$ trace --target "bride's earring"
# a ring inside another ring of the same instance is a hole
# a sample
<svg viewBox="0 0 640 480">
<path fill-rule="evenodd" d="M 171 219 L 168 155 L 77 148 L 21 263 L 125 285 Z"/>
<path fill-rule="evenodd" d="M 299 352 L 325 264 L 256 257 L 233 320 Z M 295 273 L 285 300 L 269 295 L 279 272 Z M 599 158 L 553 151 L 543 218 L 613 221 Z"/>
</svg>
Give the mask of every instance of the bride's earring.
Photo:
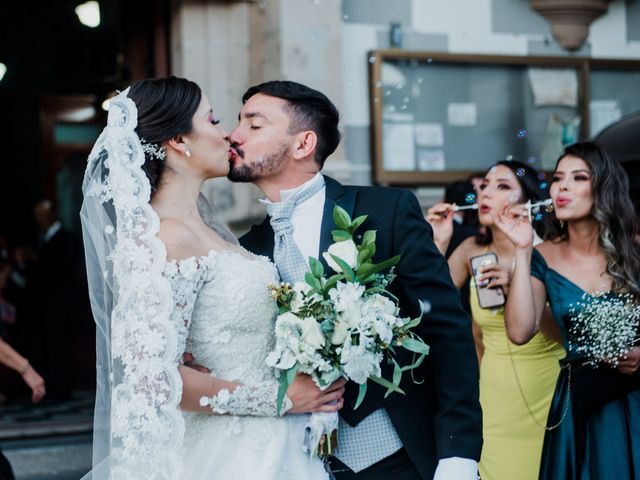
<svg viewBox="0 0 640 480">
<path fill-rule="evenodd" d="M 565 225 L 565 222 L 563 220 L 559 220 L 560 228 L 563 229 Z"/>
<path fill-rule="evenodd" d="M 188 158 L 192 157 L 191 156 L 191 153 L 188 147 L 186 145 L 185 147 L 185 153 Z"/>
</svg>

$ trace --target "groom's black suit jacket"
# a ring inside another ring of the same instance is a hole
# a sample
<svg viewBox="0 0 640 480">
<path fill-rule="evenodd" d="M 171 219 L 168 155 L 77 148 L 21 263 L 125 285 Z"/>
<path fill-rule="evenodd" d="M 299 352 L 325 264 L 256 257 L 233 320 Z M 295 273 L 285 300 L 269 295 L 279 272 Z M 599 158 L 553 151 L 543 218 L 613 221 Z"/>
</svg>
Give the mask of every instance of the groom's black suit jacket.
<svg viewBox="0 0 640 480">
<path fill-rule="evenodd" d="M 326 176 L 326 197 L 321 229 L 320 252 L 325 252 L 332 242 L 331 230 L 335 228 L 332 217 L 334 206 L 339 205 L 353 217 L 369 215 L 358 233 L 373 229 L 377 231 L 375 262 L 401 254 L 401 259 L 396 268 L 396 278 L 389 288 L 399 298 L 402 315 L 414 318 L 420 313 L 418 299 L 429 302 L 431 309 L 424 317 L 417 331 L 430 346 L 429 356 L 414 374 L 414 378 L 425 380 L 418 385 L 406 372 L 401 386 L 407 395 L 393 394 L 384 400 L 384 388 L 370 381 L 364 401 L 357 410 L 352 410 L 358 391 L 357 385 L 349 382 L 345 396 L 345 406 L 339 414 L 351 425 L 355 425 L 378 408 L 385 407 L 403 443 L 405 450 L 423 479 L 432 479 L 438 459 L 453 456 L 479 460 L 482 443 L 481 412 L 479 403 L 477 359 L 472 337 L 470 319 L 462 308 L 459 294 L 451 280 L 447 264 L 433 243 L 431 228 L 424 219 L 416 198 L 410 191 L 390 188 L 344 186 Z M 268 217 L 260 225 L 256 225 L 240 239 L 241 244 L 250 251 L 273 258 L 274 236 Z M 397 349 L 400 365 L 409 365 L 411 356 Z M 391 379 L 391 371 L 383 370 L 383 377 Z"/>
</svg>

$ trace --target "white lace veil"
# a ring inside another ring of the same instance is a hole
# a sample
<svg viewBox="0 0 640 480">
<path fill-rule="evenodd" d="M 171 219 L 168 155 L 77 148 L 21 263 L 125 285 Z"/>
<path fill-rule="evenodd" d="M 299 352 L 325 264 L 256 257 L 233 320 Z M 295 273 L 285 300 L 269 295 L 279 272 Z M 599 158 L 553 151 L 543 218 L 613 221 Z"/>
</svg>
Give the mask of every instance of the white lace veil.
<svg viewBox="0 0 640 480">
<path fill-rule="evenodd" d="M 96 321 L 97 361 L 97 386 L 94 428 L 93 469 L 85 478 L 95 480 L 112 479 L 116 480 L 182 479 L 181 448 L 184 432 L 184 423 L 178 407 L 182 391 L 182 383 L 177 368 L 182 352 L 178 351 L 177 333 L 170 320 L 174 300 L 169 282 L 162 274 L 166 259 L 165 247 L 158 237 L 159 219 L 149 203 L 151 191 L 150 183 L 143 169 L 144 154 L 135 129 L 137 125 L 137 110 L 133 101 L 127 97 L 128 89 L 111 100 L 107 124 L 90 154 L 83 184 L 84 200 L 81 211 L 92 310 Z"/>
</svg>

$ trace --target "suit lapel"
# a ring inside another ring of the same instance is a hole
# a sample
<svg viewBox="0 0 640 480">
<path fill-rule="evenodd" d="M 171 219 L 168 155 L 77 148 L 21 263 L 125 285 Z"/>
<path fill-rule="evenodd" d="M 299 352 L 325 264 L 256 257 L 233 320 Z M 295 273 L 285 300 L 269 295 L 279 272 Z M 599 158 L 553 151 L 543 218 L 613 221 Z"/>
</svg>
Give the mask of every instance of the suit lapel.
<svg viewBox="0 0 640 480">
<path fill-rule="evenodd" d="M 328 266 L 322 255 L 329 247 L 333 242 L 331 231 L 336 228 L 333 221 L 333 211 L 335 206 L 338 205 L 344 209 L 352 217 L 355 206 L 356 192 L 354 189 L 348 189 L 336 181 L 329 177 L 325 176 L 326 191 L 325 192 L 325 201 L 321 226 L 320 236 L 319 253 L 318 257 L 323 264 L 326 270 Z"/>
<path fill-rule="evenodd" d="M 261 224 L 253 227 L 249 240 L 246 246 L 250 251 L 256 254 L 268 257 L 273 261 L 274 239 L 274 233 L 270 223 L 270 218 L 268 215 Z M 251 241 L 254 239 L 259 241 Z"/>
</svg>

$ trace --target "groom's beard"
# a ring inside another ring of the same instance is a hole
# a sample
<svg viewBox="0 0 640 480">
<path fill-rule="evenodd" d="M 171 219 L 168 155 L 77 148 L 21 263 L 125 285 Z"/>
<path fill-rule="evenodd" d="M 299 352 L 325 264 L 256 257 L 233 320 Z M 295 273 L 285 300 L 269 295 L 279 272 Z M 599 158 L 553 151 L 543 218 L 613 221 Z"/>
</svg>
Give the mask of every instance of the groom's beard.
<svg viewBox="0 0 640 480">
<path fill-rule="evenodd" d="M 260 179 L 266 174 L 271 172 L 278 168 L 287 159 L 289 152 L 289 148 L 286 144 L 281 144 L 279 150 L 273 153 L 264 155 L 259 155 L 254 162 L 250 164 L 242 163 L 236 166 L 230 161 L 230 169 L 227 178 L 234 182 L 254 182 Z M 244 152 L 240 149 L 232 146 L 237 153 L 237 158 L 240 158 L 244 163 Z"/>
</svg>

